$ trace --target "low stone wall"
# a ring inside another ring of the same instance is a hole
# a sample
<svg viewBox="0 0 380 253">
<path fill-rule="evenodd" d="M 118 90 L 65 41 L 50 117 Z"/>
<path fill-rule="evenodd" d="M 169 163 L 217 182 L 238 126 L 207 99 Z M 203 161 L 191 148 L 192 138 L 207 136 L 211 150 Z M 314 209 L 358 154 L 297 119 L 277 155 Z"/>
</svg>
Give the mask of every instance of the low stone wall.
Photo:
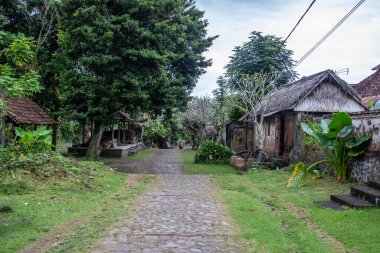
<svg viewBox="0 0 380 253">
<path fill-rule="evenodd" d="M 379 179 L 380 177 L 380 157 L 378 156 L 370 156 L 366 157 L 363 157 L 359 159 L 354 159 L 351 161 L 350 168 L 350 180 L 356 182 L 367 182 L 372 179 Z"/>
</svg>

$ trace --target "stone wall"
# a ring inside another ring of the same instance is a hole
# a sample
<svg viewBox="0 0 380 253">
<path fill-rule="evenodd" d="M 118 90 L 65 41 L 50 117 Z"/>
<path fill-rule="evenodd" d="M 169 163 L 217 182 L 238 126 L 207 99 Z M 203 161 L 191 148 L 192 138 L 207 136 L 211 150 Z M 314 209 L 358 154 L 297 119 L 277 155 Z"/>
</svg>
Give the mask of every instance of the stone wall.
<svg viewBox="0 0 380 253">
<path fill-rule="evenodd" d="M 351 181 L 360 182 L 367 182 L 372 179 L 379 179 L 380 177 L 380 157 L 378 156 L 376 157 L 364 157 L 359 159 L 355 159 L 351 161 L 350 168 L 350 179 Z"/>
<path fill-rule="evenodd" d="M 380 116 L 380 111 L 366 111 L 368 112 L 355 113 L 351 114 L 355 128 L 355 133 L 361 134 L 366 133 L 372 133 L 372 140 L 367 153 L 364 156 L 357 159 L 353 159 L 350 165 L 350 177 L 352 181 L 367 182 L 371 179 L 380 178 Z"/>
</svg>

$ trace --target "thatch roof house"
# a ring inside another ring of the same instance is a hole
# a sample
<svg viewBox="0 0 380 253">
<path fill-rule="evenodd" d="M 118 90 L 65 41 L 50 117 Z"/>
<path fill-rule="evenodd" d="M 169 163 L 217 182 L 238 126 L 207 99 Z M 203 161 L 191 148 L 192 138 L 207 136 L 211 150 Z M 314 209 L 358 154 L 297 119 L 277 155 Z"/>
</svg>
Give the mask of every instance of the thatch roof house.
<svg viewBox="0 0 380 253">
<path fill-rule="evenodd" d="M 269 94 L 261 112 L 264 117 L 265 143 L 264 151 L 269 155 L 276 157 L 286 157 L 291 153 L 295 152 L 299 143 L 299 124 L 305 117 L 318 116 L 328 113 L 341 111 L 350 112 L 359 112 L 367 110 L 361 102 L 361 98 L 353 88 L 340 78 L 331 70 L 326 70 L 310 76 L 302 78 L 295 82 L 283 86 Z M 254 150 L 257 142 L 254 133 L 255 131 L 251 130 L 248 134 L 245 130 L 245 144 L 248 149 Z M 239 120 L 248 124 L 251 120 L 247 114 Z M 246 144 L 251 142 L 250 146 Z M 233 138 L 233 134 L 229 134 Z"/>
<path fill-rule="evenodd" d="M 6 106 L 7 110 L 7 121 L 11 122 L 17 125 L 52 125 L 56 122 L 40 107 L 34 102 L 30 99 L 25 97 L 16 97 L 11 99 L 5 99 Z"/>
<path fill-rule="evenodd" d="M 6 124 L 10 124 L 10 131 L 16 126 L 31 125 L 37 126 L 38 125 L 53 125 L 55 122 L 45 111 L 34 102 L 30 99 L 26 97 L 20 97 L 8 98 L 2 93 L 0 93 L 0 97 L 5 103 L 7 111 L 6 117 L 2 119 L 1 136 L 1 142 L 3 146 L 5 142 L 5 132 Z M 12 131 L 8 132 L 10 133 L 9 139 L 11 139 Z"/>
<path fill-rule="evenodd" d="M 357 92 L 359 95 L 363 97 L 363 104 L 364 104 L 368 107 L 372 104 L 376 104 L 376 102 L 380 101 L 380 65 L 377 66 L 371 69 L 375 71 L 375 72 L 354 86 L 354 88 Z M 380 103 L 378 104 L 379 108 L 380 108 Z"/>
</svg>

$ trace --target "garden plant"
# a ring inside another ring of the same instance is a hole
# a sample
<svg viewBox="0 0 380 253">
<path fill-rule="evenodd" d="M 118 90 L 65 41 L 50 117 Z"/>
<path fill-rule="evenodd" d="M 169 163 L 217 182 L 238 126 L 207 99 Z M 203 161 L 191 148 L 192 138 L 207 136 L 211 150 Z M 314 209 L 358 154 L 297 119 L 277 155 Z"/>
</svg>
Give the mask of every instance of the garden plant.
<svg viewBox="0 0 380 253">
<path fill-rule="evenodd" d="M 335 172 L 338 182 L 343 181 L 347 179 L 347 169 L 351 158 L 365 153 L 371 141 L 371 135 L 369 134 L 357 135 L 353 133 L 353 129 L 352 118 L 345 112 L 334 113 L 332 120 L 324 119 L 318 124 L 314 124 L 310 121 L 308 124 L 302 123 L 301 126 L 302 130 L 321 144 L 323 154 L 325 159 L 318 161 L 307 167 L 303 162 L 300 162 L 295 165 L 293 173 L 288 182 L 288 187 L 299 187 L 305 184 L 308 178 L 309 171 L 313 170 L 315 166 L 321 163 L 326 163 L 327 165 L 326 169 L 330 168 Z"/>
</svg>

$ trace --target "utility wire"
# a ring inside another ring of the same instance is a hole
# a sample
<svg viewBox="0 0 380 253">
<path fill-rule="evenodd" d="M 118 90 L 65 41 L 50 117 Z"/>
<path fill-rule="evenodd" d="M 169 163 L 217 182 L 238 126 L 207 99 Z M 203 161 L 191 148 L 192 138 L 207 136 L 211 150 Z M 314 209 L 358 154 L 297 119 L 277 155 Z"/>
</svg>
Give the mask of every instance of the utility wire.
<svg viewBox="0 0 380 253">
<path fill-rule="evenodd" d="M 306 11 L 303 14 L 296 24 L 288 35 L 282 43 L 278 48 L 276 52 L 277 55 L 278 52 L 292 34 L 297 27 L 300 23 L 304 17 L 308 12 L 314 4 L 316 1 L 317 0 L 313 0 L 310 4 Z"/>
<path fill-rule="evenodd" d="M 301 22 L 305 16 L 309 11 L 316 1 L 317 0 L 313 0 L 309 5 L 305 12 L 304 12 L 295 25 L 287 36 L 277 48 L 275 52 L 274 51 L 274 56 L 278 55 L 281 49 L 292 34 Z M 269 63 L 267 62 L 262 69 L 266 69 L 267 68 Z M 286 67 L 286 71 L 291 75 L 290 70 L 289 71 Z M 283 62 L 284 61 L 280 59 L 280 61 L 281 61 Z M 283 65 L 286 66 L 286 64 Z"/>
<path fill-rule="evenodd" d="M 356 4 L 354 8 L 353 8 L 336 24 L 326 35 L 322 37 L 322 39 L 317 42 L 305 55 L 300 58 L 293 67 L 294 68 L 301 64 L 309 55 L 325 41 L 341 24 L 354 12 L 355 12 L 358 7 L 363 3 L 365 2 L 365 0 L 361 0 L 358 4 Z"/>
</svg>

